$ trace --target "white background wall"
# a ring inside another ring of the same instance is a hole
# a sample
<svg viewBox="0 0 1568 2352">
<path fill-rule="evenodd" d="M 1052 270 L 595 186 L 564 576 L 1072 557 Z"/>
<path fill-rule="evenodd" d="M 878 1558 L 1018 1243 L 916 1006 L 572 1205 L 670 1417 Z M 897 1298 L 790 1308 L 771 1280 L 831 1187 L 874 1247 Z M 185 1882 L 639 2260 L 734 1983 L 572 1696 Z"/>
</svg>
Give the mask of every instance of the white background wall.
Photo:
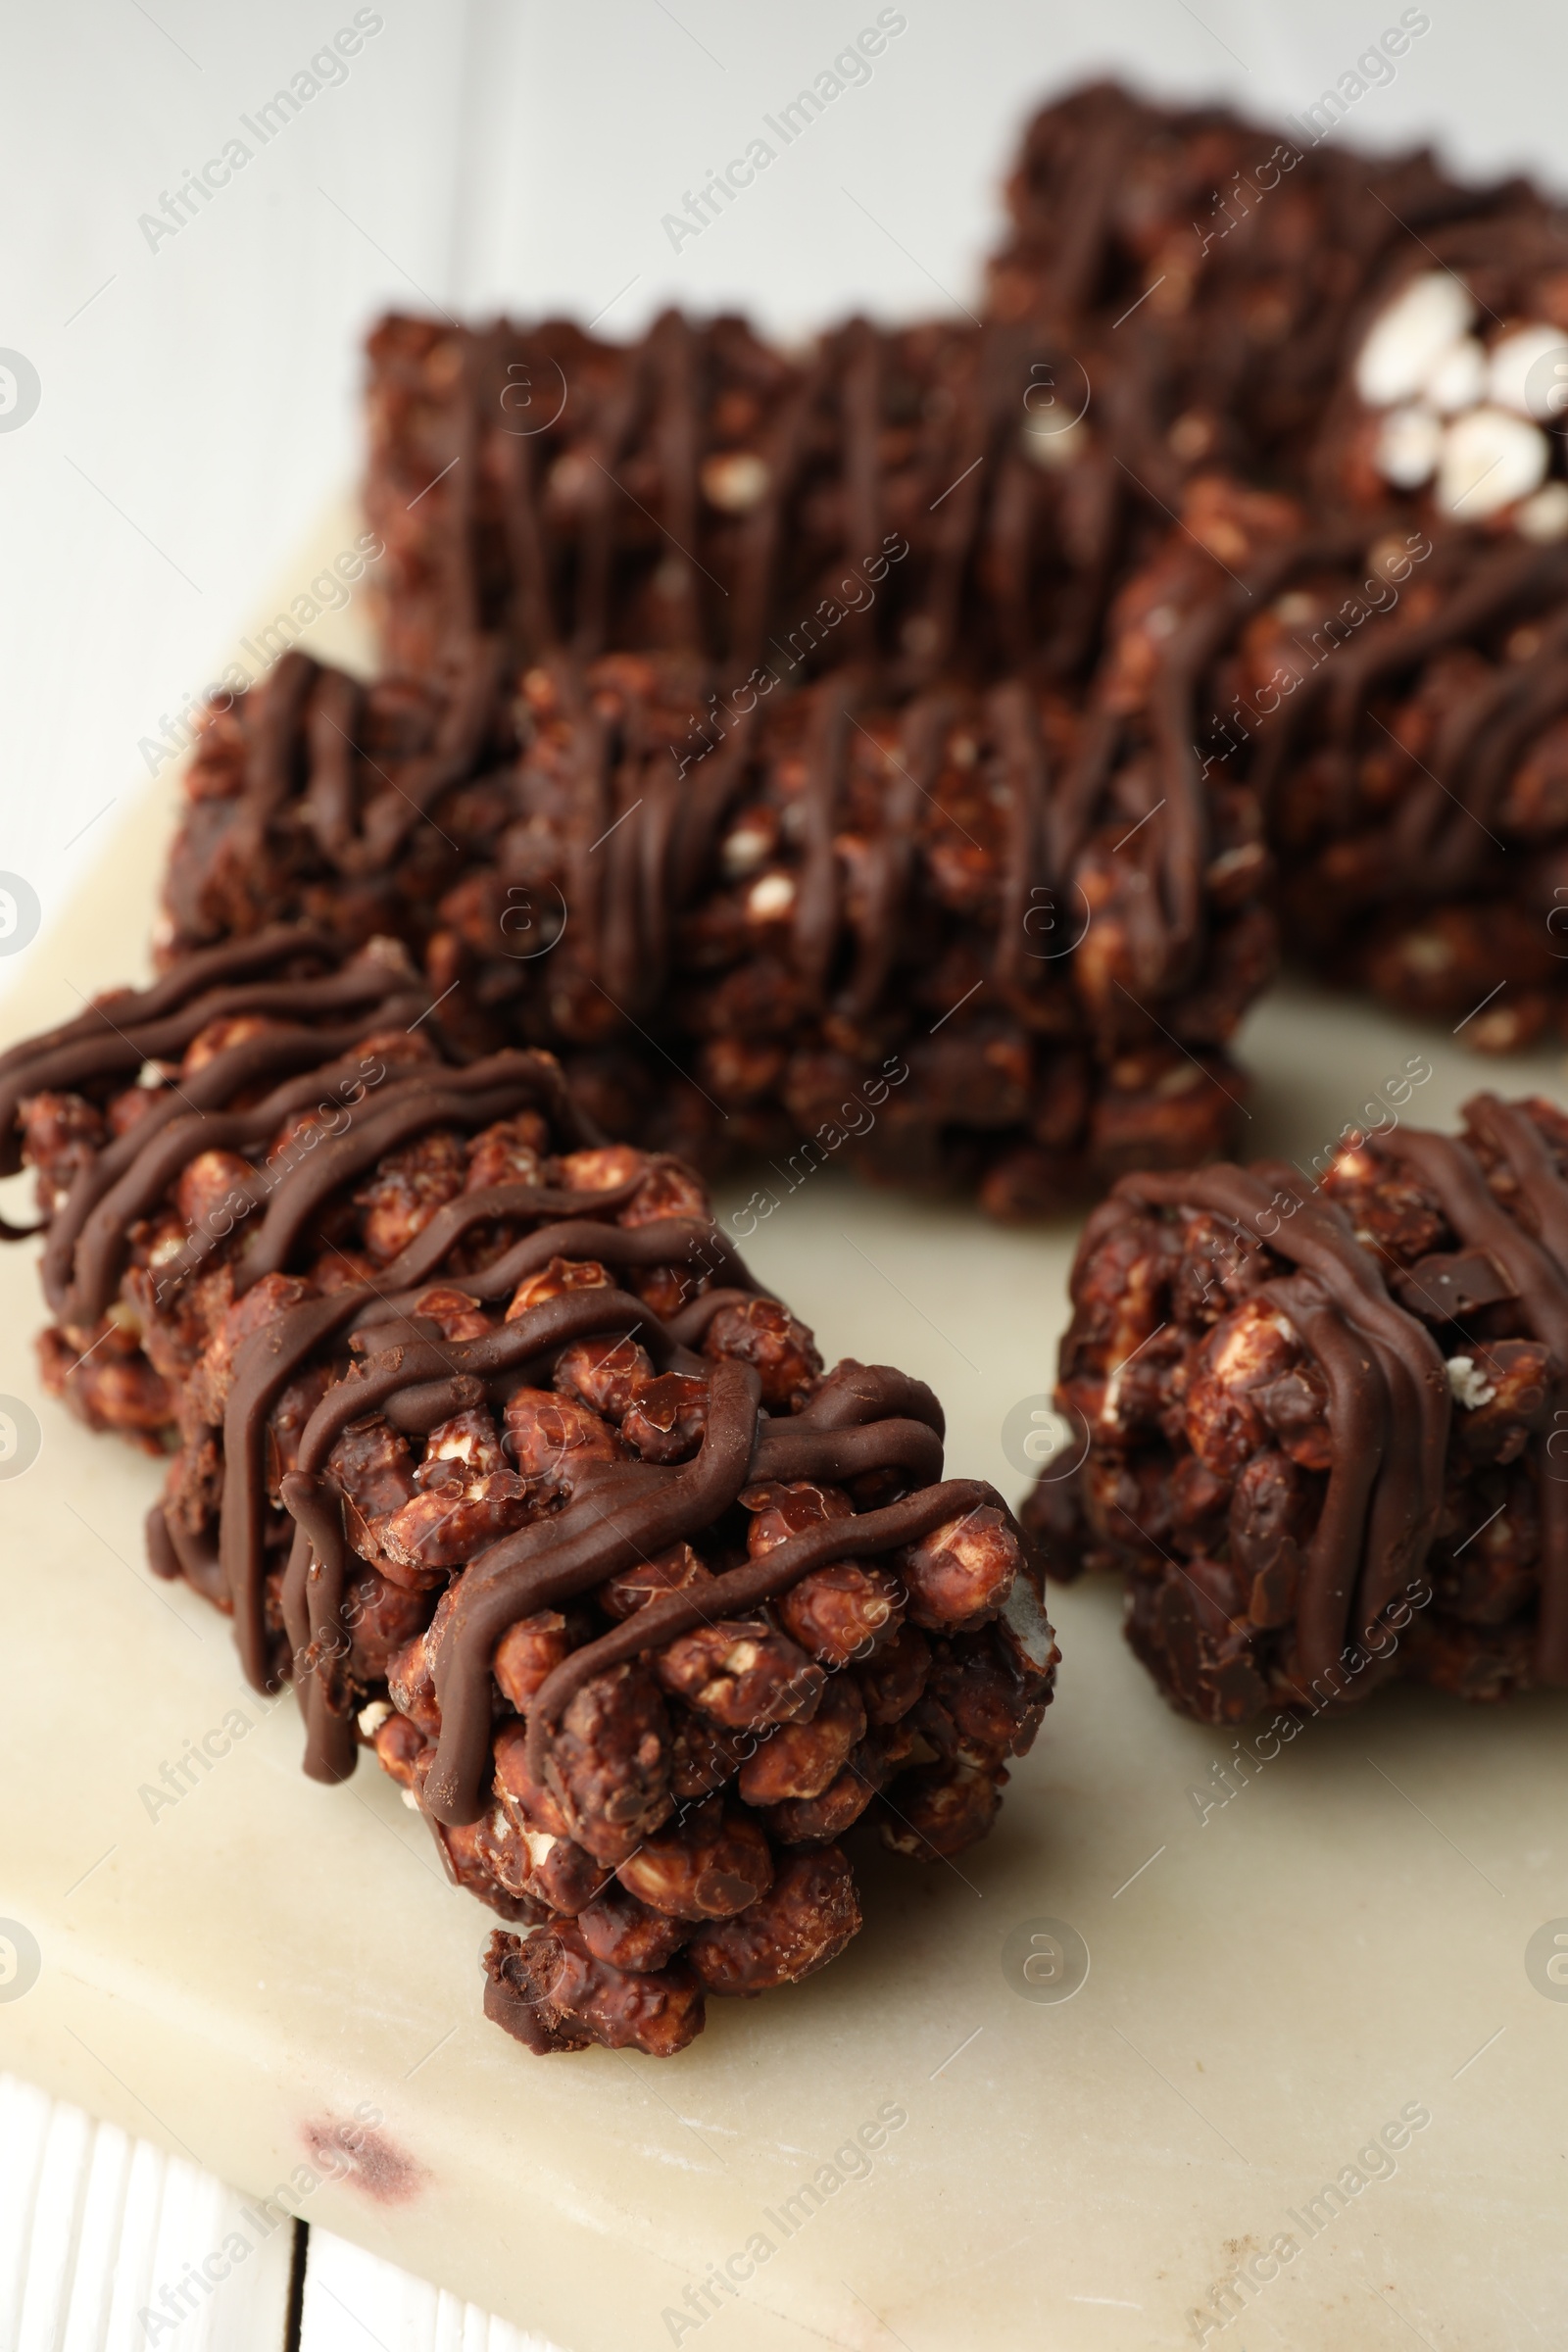
<svg viewBox="0 0 1568 2352">
<path fill-rule="evenodd" d="M 664 302 L 744 306 L 785 334 L 857 304 L 890 318 L 970 299 L 997 221 L 997 182 L 1030 106 L 1091 71 L 1117 70 L 1151 91 L 1225 97 L 1260 115 L 1308 105 L 1400 11 L 1388 1 L 1100 0 L 1090 9 L 1025 0 L 904 0 L 908 28 L 719 221 L 674 253 L 660 220 L 875 17 L 877 0 L 378 0 L 382 30 L 180 233 L 150 248 L 137 222 L 355 17 L 354 0 L 55 0 L 0 10 L 0 177 L 6 202 L 0 343 L 31 361 L 42 388 L 36 414 L 0 437 L 0 863 L 30 881 L 47 921 L 106 833 L 98 812 L 148 786 L 138 744 L 224 663 L 263 595 L 288 584 L 325 506 L 357 473 L 359 338 L 382 306 L 565 308 L 629 332 Z M 1346 127 L 1368 146 L 1431 136 L 1464 169 L 1535 168 L 1568 188 L 1568 11 L 1543 0 L 1430 0 L 1431 28 Z"/>
</svg>

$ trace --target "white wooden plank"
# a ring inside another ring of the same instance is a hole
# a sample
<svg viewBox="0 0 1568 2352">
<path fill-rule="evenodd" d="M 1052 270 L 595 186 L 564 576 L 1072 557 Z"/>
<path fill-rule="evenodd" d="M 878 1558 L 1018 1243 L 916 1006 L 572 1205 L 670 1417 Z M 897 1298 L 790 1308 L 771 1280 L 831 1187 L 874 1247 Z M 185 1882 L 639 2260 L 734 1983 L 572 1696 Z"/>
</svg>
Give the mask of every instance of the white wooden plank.
<svg viewBox="0 0 1568 2352">
<path fill-rule="evenodd" d="M 162 2192 L 163 2155 L 140 2139 L 130 2142 L 123 2209 L 115 2236 L 104 2250 L 113 2282 L 104 2352 L 135 2352 L 147 2342 L 136 2316 L 149 2300 Z"/>
<path fill-rule="evenodd" d="M 44 2093 L 6 2075 L 0 2075 L 0 2346 L 16 2342 L 24 2298 L 34 2203 L 52 2105 Z"/>
<path fill-rule="evenodd" d="M 94 2135 L 82 2208 L 71 2300 L 61 2352 L 98 2352 L 107 2341 L 111 2305 L 115 2285 L 116 2250 L 120 2241 L 134 2145 L 129 2136 L 116 2126 L 100 2122 Z"/>
<path fill-rule="evenodd" d="M 9 2076 L 0 2075 L 0 2352 L 283 2352 L 293 2233 L 280 2228 L 259 2244 L 242 2196 L 206 2173 Z M 310 2239 L 300 2352 L 559 2352 L 559 2347 L 319 2230 Z"/>
<path fill-rule="evenodd" d="M 243 2219 L 244 2197 L 203 2172 L 10 2077 L 0 2075 L 0 2352 L 283 2352 L 293 2233 L 281 2229 L 260 2243 Z"/>
<path fill-rule="evenodd" d="M 313 2229 L 309 2242 L 299 2352 L 561 2352 L 557 2345 L 408 2274 L 327 2231 Z"/>
<path fill-rule="evenodd" d="M 74 2271 L 77 2233 L 90 2163 L 93 2130 L 90 2119 L 79 2109 L 56 2104 L 52 2109 L 39 2163 L 36 2198 L 17 2342 L 18 2352 L 57 2352 Z"/>
</svg>

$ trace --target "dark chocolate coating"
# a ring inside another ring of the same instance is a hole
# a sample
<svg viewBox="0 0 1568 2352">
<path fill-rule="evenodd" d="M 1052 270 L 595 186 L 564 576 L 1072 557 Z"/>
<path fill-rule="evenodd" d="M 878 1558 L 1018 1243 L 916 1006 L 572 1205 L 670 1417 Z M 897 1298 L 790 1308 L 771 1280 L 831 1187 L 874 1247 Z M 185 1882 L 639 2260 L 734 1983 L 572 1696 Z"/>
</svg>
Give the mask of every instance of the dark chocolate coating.
<svg viewBox="0 0 1568 2352">
<path fill-rule="evenodd" d="M 234 1060 L 219 1056 L 197 1083 L 215 1094 L 251 1084 L 314 1040 L 332 1051 L 332 1015 L 358 1017 L 353 1033 L 361 1034 L 369 1015 L 391 1002 L 400 1008 L 407 998 L 416 1009 L 429 1001 L 413 973 L 386 966 L 340 972 L 347 952 L 342 942 L 318 927 L 282 922 L 191 955 L 146 990 L 115 992 L 95 1002 L 73 1021 L 9 1049 L 0 1058 L 0 1174 L 13 1174 L 23 1165 L 16 1111 L 24 1098 L 47 1089 L 99 1087 L 132 1081 L 145 1061 L 177 1055 L 209 1022 L 229 1015 L 261 1013 L 300 1024 L 298 1037 L 233 1049 Z"/>
<path fill-rule="evenodd" d="M 1307 1342 L 1329 1380 L 1336 1466 L 1323 1515 L 1331 1532 L 1313 1546 L 1302 1606 L 1302 1667 L 1308 1681 L 1340 1650 L 1352 1592 L 1360 1595 L 1356 1613 L 1370 1624 L 1397 1585 L 1424 1557 L 1437 1520 L 1448 1421 L 1448 1396 L 1441 1357 L 1426 1328 L 1389 1300 L 1376 1265 L 1334 1204 L 1315 1199 L 1292 1167 L 1265 1163 L 1255 1171 L 1222 1166 L 1176 1175 L 1123 1178 L 1113 1197 L 1137 1201 L 1214 1208 L 1238 1228 L 1255 1233 L 1262 1219 L 1277 1212 L 1271 1181 L 1281 1179 L 1301 1209 L 1270 1236 L 1270 1249 L 1313 1278 L 1288 1294 L 1313 1310 L 1306 1323 Z M 1368 1352 L 1359 1362 L 1344 1344 L 1346 1331 Z M 1328 1313 L 1315 1312 L 1319 1295 Z"/>
<path fill-rule="evenodd" d="M 1248 748 L 1248 774 L 1264 807 L 1285 878 L 1280 906 L 1297 956 L 1331 978 L 1367 985 L 1407 1012 L 1446 1020 L 1468 1047 L 1514 1051 L 1568 1015 L 1560 934 L 1564 878 L 1568 875 L 1568 816 L 1559 780 L 1568 731 L 1568 546 L 1432 538 L 1413 533 L 1431 552 L 1408 580 L 1402 609 L 1368 620 L 1304 679 Z M 1239 678 L 1243 700 L 1254 698 L 1275 645 Z"/>
<path fill-rule="evenodd" d="M 515 746 L 500 650 L 492 640 L 472 637 L 451 650 L 437 676 L 382 678 L 367 686 L 294 649 L 282 655 L 256 689 L 220 696 L 205 715 L 186 781 L 187 806 L 164 886 L 164 952 L 178 954 L 262 926 L 281 914 L 312 920 L 349 942 L 385 932 L 421 944 L 430 901 L 459 874 L 476 820 L 482 834 L 487 809 L 461 790 L 510 757 Z"/>
<path fill-rule="evenodd" d="M 1432 268 L 1432 242 L 1444 258 L 1489 236 L 1521 236 L 1545 214 L 1544 200 L 1520 179 L 1470 187 L 1441 172 L 1429 150 L 1378 158 L 1302 135 L 1299 125 L 1260 126 L 1220 106 L 1159 107 L 1116 84 L 1099 81 L 1053 100 L 1029 122 L 1005 187 L 1013 233 L 988 264 L 988 315 L 1056 336 L 1094 374 L 1102 358 L 1124 395 L 1123 453 L 1156 494 L 1170 500 L 1187 470 L 1220 462 L 1303 485 L 1348 353 L 1360 341 L 1363 303 L 1394 268 Z"/>
<path fill-rule="evenodd" d="M 1087 1226 L 1072 1278 L 1077 1316 L 1063 1344 L 1061 1404 L 1089 1415 L 1092 1445 L 1076 1481 L 1040 1484 L 1022 1514 L 1058 1573 L 1118 1556 L 1135 1570 L 1130 1634 L 1175 1702 L 1215 1721 L 1239 1721 L 1274 1697 L 1298 1705 L 1383 1655 L 1391 1608 L 1437 1602 L 1408 1644 L 1403 1669 L 1480 1696 L 1522 1684 L 1568 1685 L 1568 1493 L 1552 1449 L 1568 1355 L 1568 1123 L 1542 1102 L 1509 1104 L 1484 1093 L 1465 1104 L 1462 1140 L 1399 1126 L 1343 1148 L 1318 1189 L 1286 1164 L 1124 1178 Z M 1283 1617 L 1260 1582 L 1247 1613 L 1245 1568 L 1210 1532 L 1226 1481 L 1190 1524 L 1179 1480 L 1198 1448 L 1232 1445 L 1207 1396 L 1217 1372 L 1238 1431 L 1259 1410 L 1289 1436 L 1299 1427 L 1233 1350 L 1247 1346 L 1245 1317 L 1277 1305 L 1323 1385 L 1324 1453 L 1304 1452 L 1310 1529 Z M 1116 1285 L 1128 1251 L 1149 1265 L 1167 1317 L 1127 1359 L 1171 1333 L 1130 1405 L 1095 1404 L 1102 1362 L 1119 1398 Z M 1478 1554 L 1468 1595 L 1456 1572 L 1470 1544 L 1506 1514 L 1512 1494 L 1521 1526 L 1519 1583 L 1503 1591 Z M 1205 1217 L 1228 1236 L 1222 1300 L 1208 1307 L 1217 1275 L 1194 1293 L 1187 1267 L 1210 1262 Z M 1546 1386 L 1507 1384 L 1526 1357 L 1542 1365 Z M 1528 1490 L 1486 1486 L 1517 1461 Z M 1170 1403 L 1155 1407 L 1172 1367 L 1185 1366 Z M 1428 1229 L 1450 1236 L 1442 1250 L 1421 1247 Z M 1175 1544 L 1195 1560 L 1190 1577 L 1166 1546 Z M 1232 1352 L 1210 1360 L 1210 1332 Z M 1485 1407 L 1505 1415 L 1489 1430 Z"/>
<path fill-rule="evenodd" d="M 236 1615 L 236 1636 L 247 1674 L 259 1690 L 269 1684 L 262 1586 L 265 1486 L 262 1445 L 266 1413 L 279 1392 L 318 1348 L 363 1312 L 368 1302 L 363 1289 L 353 1287 L 304 1303 L 252 1335 L 239 1351 L 224 1422 L 225 1465 L 220 1556 L 224 1589 Z M 455 1122 L 477 1128 L 523 1107 L 545 1107 L 574 1142 L 581 1134 L 566 1105 L 560 1071 L 543 1056 L 513 1054 L 461 1073 L 435 1067 L 398 1090 L 389 1082 L 389 1103 L 375 1130 L 343 1139 L 355 1149 L 287 1171 L 262 1228 L 259 1249 L 239 1260 L 234 1273 L 238 1290 L 283 1260 L 309 1207 L 368 1166 L 390 1146 L 424 1127 Z M 540 1195 L 533 1187 L 501 1187 L 451 1205 L 461 1209 L 481 1199 L 489 1215 L 536 1212 Z M 399 1258 L 385 1268 L 379 1296 L 390 1297 L 421 1279 Z M 420 1235 L 406 1254 L 414 1268 L 429 1258 Z M 452 1368 L 447 1350 L 431 1358 L 423 1377 Z M 444 1231 L 447 1243 L 466 1221 L 453 1217 Z M 188 1138 L 191 1152 L 205 1148 L 199 1133 Z M 270 1235 L 266 1229 L 280 1208 L 283 1213 Z"/>
<path fill-rule="evenodd" d="M 937 323 L 888 330 L 854 318 L 798 360 L 768 350 L 735 318 L 701 324 L 670 311 L 631 347 L 611 346 L 559 321 L 472 329 L 392 316 L 370 335 L 368 510 L 387 547 L 378 574 L 384 652 L 393 666 L 427 675 L 478 633 L 495 633 L 524 661 L 566 650 L 591 659 L 614 647 L 673 651 L 711 661 L 730 682 L 773 662 L 817 668 L 816 645 L 833 636 L 836 658 L 880 663 L 904 687 L 957 670 L 1040 662 L 1061 675 L 1083 662 L 1116 548 L 1141 498 L 1095 425 L 1080 430 L 1071 472 L 1032 454 L 1033 397 L 1054 351 L 1026 326 Z"/>
<path fill-rule="evenodd" d="M 0 1166 L 21 1164 L 24 1107 L 43 1096 L 77 1103 L 101 1119 L 104 1106 L 135 1086 L 144 1065 L 164 1063 L 165 1077 L 137 1100 L 140 1114 L 118 1136 L 107 1135 L 79 1158 L 68 1190 L 46 1222 L 41 1273 L 46 1298 L 61 1327 L 87 1349 L 118 1292 L 130 1227 L 159 1203 L 182 1169 L 206 1149 L 256 1149 L 286 1119 L 327 1099 L 340 1109 L 363 1101 L 388 1067 L 351 1050 L 371 1035 L 399 1040 L 429 1022 L 431 999 L 395 942 L 350 959 L 342 943 L 307 926 L 278 926 L 189 957 L 147 990 L 122 992 L 101 1001 L 64 1028 L 15 1047 L 0 1060 Z M 288 1164 L 257 1167 L 235 1214 L 268 1203 L 237 1278 L 238 1288 L 283 1262 L 303 1214 L 323 1190 L 303 1148 Z M 223 1238 L 214 1230 L 194 1233 L 179 1257 L 159 1267 L 160 1295 L 172 1294 L 210 1259 Z M 169 1071 L 210 1025 L 251 1019 L 266 1025 L 216 1051 L 190 1073 Z M 409 1101 L 406 1081 L 393 1081 L 382 1102 Z M 326 1188 L 344 1173 L 340 1152 Z"/>
<path fill-rule="evenodd" d="M 874 671 L 843 668 L 804 692 L 738 693 L 723 719 L 693 713 L 689 677 L 671 658 L 616 656 L 589 668 L 555 656 L 526 674 L 518 707 L 519 757 L 439 803 L 440 831 L 483 818 L 465 876 L 433 900 L 418 841 L 391 859 L 376 909 L 426 961 L 442 1026 L 467 1054 L 515 1041 L 556 1052 L 599 1125 L 712 1166 L 747 1150 L 778 1159 L 827 1130 L 839 1106 L 880 1082 L 880 1135 L 846 1153 L 888 1182 L 974 1184 L 997 1214 L 1036 1214 L 1129 1163 L 1173 1164 L 1226 1145 L 1243 1092 L 1223 1046 L 1272 963 L 1272 927 L 1258 901 L 1268 869 L 1246 788 L 1208 785 L 1198 765 L 1201 680 L 1245 595 L 1198 552 L 1206 602 L 1187 584 L 1188 624 L 1152 655 L 1147 684 L 1131 702 L 1115 677 L 1096 686 L 1087 710 L 1012 678 L 983 693 L 949 686 L 892 701 Z M 222 769 L 233 830 L 268 818 L 292 840 L 318 786 L 310 728 L 295 714 L 301 783 L 292 819 L 255 753 Z M 296 914 L 333 905 L 347 932 L 361 919 L 364 859 L 319 854 L 312 882 L 284 871 L 278 907 Z M 202 858 L 228 856 L 187 825 L 171 864 L 169 906 L 214 896 L 196 878 Z M 403 795 L 368 770 L 360 848 Z M 753 907 L 749 877 L 760 856 L 762 878 L 791 901 L 784 920 Z M 755 810 L 773 850 L 744 850 Z M 242 708 L 241 744 L 270 737 Z"/>
<path fill-rule="evenodd" d="M 1214 617 L 1206 611 L 1156 659 L 1147 707 L 1074 716 L 1012 679 L 982 697 L 943 688 L 892 707 L 864 675 L 839 672 L 786 703 L 753 704 L 708 755 L 649 735 L 649 716 L 632 702 L 591 712 L 570 670 L 540 686 L 540 746 L 518 768 L 524 813 L 495 878 L 452 899 L 454 970 L 490 1003 L 511 1003 L 523 1035 L 590 1062 L 600 1041 L 657 1042 L 686 1080 L 655 1065 L 655 1084 L 688 1152 L 756 1148 L 777 1160 L 884 1067 L 904 1072 L 881 1122 L 889 1141 L 849 1148 L 889 1181 L 933 1181 L 981 1169 L 986 1205 L 1019 1213 L 1012 1170 L 1036 1166 L 1066 1195 L 1076 1175 L 1214 1149 L 1240 1098 L 1219 1051 L 1270 965 L 1272 930 L 1255 898 L 1267 871 L 1245 791 L 1216 798 L 1198 772 L 1193 703 Z M 570 913 L 558 947 L 531 964 L 509 962 L 502 939 L 508 898 L 557 894 Z M 1176 1142 L 1175 1085 L 1157 1106 L 1135 1096 L 1176 1076 L 1193 1089 L 1207 1128 Z M 1218 858 L 1240 882 L 1218 906 L 1208 871 Z"/>
</svg>

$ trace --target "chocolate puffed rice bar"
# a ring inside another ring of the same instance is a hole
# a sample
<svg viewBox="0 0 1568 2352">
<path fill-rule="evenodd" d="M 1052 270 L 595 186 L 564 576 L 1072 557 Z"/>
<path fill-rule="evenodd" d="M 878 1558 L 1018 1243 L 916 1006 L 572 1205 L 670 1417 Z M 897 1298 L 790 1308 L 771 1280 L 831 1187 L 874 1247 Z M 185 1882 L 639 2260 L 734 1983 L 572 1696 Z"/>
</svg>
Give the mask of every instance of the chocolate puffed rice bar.
<svg viewBox="0 0 1568 2352">
<path fill-rule="evenodd" d="M 859 1927 L 853 1866 L 839 1841 L 872 1808 L 889 1846 L 919 1861 L 953 1855 L 990 1829 L 1011 1757 L 1029 1747 L 1052 1690 L 1057 1652 L 1011 1516 L 989 1486 L 942 1478 L 942 1410 L 921 1383 L 849 1359 L 826 1375 L 809 1331 L 760 1287 L 716 1225 L 702 1182 L 677 1160 L 591 1139 L 551 1056 L 513 1049 L 461 1067 L 444 1058 L 429 998 L 392 942 L 343 957 L 318 933 L 264 932 L 113 998 L 0 1064 L 12 1150 L 35 1167 L 46 1219 L 46 1376 L 86 1418 L 173 1457 L 147 1528 L 150 1561 L 233 1616 L 242 1664 L 258 1690 L 296 1683 L 313 1777 L 341 1781 L 368 1745 L 428 1821 L 450 1875 L 506 1920 L 486 1955 L 488 2012 L 534 2048 L 681 2048 L 701 2027 L 707 1993 L 752 1994 L 811 1974 Z"/>
<path fill-rule="evenodd" d="M 1396 1675 L 1479 1700 L 1568 1681 L 1568 1115 L 1540 1098 L 1509 1103 L 1486 1093 L 1468 1102 L 1460 1138 L 1396 1126 L 1344 1143 L 1316 1186 L 1287 1162 L 1125 1177 L 1088 1222 L 1075 1263 L 1056 1400 L 1076 1432 L 1067 1471 L 1043 1473 L 1021 1515 L 1053 1574 L 1108 1566 L 1127 1574 L 1127 1638 L 1171 1703 L 1208 1723 L 1240 1724 L 1263 1710 L 1349 1705 Z"/>
</svg>

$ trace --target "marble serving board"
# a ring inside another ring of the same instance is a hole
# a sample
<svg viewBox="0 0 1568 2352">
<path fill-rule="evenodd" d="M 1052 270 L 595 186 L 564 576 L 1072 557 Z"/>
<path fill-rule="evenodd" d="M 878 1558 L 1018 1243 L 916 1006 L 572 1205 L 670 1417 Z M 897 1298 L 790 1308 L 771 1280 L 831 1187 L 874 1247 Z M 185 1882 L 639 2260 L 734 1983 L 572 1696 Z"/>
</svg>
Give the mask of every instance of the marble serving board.
<svg viewBox="0 0 1568 2352">
<path fill-rule="evenodd" d="M 854 2347 L 856 2352 L 1138 2352 L 1200 2341 L 1246 2352 L 1373 2352 L 1420 2341 L 1443 2352 L 1518 2352 L 1564 2344 L 1568 2014 L 1568 1710 L 1560 1698 L 1482 1712 L 1398 1690 L 1302 1734 L 1224 1793 L 1232 1742 L 1165 1709 L 1120 1642 L 1116 1594 L 1101 1586 L 1057 1593 L 1061 1691 L 986 1844 L 930 1872 L 861 1848 L 865 1931 L 824 1976 L 758 2003 L 712 2003 L 707 2034 L 673 2063 L 601 2051 L 540 2063 L 482 2020 L 477 1958 L 490 1919 L 445 1884 L 425 1829 L 372 1770 L 333 1792 L 303 1779 L 293 1699 L 267 1705 L 244 1686 L 223 1623 L 192 1595 L 149 1579 L 140 1543 L 158 1466 L 79 1428 L 40 1394 L 29 1340 L 37 1319 L 31 1247 L 0 1260 L 0 1393 L 37 1414 L 42 1450 L 22 1476 L 0 1476 L 5 1788 L 0 1845 L 0 2065 L 214 2171 L 255 2201 L 287 2184 L 289 2208 L 579 2352 Z M 919 1205 L 861 1190 L 829 1164 L 797 1188 L 762 1170 L 778 1205 L 760 1216 L 750 1182 L 723 1198 L 754 1266 L 814 1323 L 826 1352 L 899 1363 L 932 1382 L 949 1406 L 949 1467 L 1018 1494 L 1061 1323 L 1072 1229 L 1002 1233 L 959 1206 Z M 1261 1005 L 1244 1035 L 1255 1151 L 1309 1157 L 1415 1056 L 1431 1066 L 1406 1114 L 1443 1123 L 1477 1083 L 1568 1092 L 1560 1054 L 1484 1066 L 1434 1033 L 1295 987 Z M 0 1011 L 4 1039 L 73 1014 L 95 988 L 140 974 L 171 794 L 145 796 Z"/>
</svg>

